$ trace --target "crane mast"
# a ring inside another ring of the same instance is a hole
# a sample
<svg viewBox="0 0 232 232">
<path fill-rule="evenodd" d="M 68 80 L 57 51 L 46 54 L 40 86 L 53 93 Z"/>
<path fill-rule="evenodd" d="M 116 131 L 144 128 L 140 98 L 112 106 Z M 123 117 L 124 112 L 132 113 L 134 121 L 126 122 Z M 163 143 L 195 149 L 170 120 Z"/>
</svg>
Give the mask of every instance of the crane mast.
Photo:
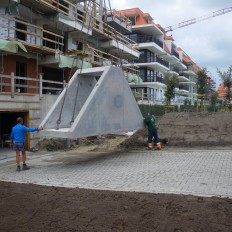
<svg viewBox="0 0 232 232">
<path fill-rule="evenodd" d="M 228 13 L 232 11 L 232 7 L 227 7 L 229 8 L 225 8 L 214 12 L 200 17 L 198 18 L 192 18 L 192 19 L 181 22 L 172 26 L 167 26 L 169 27 L 164 28 L 166 33 L 167 32 L 172 31 L 177 29 L 191 25 L 196 23 L 202 21 L 215 17 Z"/>
</svg>

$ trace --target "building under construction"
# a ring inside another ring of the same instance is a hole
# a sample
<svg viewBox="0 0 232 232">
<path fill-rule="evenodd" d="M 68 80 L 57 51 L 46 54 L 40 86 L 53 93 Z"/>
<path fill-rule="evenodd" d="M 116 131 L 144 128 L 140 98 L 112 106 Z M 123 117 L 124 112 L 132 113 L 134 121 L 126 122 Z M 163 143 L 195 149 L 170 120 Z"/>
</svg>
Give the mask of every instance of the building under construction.
<svg viewBox="0 0 232 232">
<path fill-rule="evenodd" d="M 124 71 L 125 77 L 133 90 L 141 93 L 141 102 L 147 104 L 161 104 L 164 99 L 165 85 L 163 81 L 164 72 L 170 72 L 178 75 L 180 81 L 179 96 L 193 98 L 196 73 L 195 64 L 182 50 L 175 45 L 172 38 L 166 35 L 165 31 L 161 26 L 154 23 L 152 17 L 138 9 L 119 11 L 111 9 L 110 1 L 96 0 L 85 1 L 79 0 L 1 0 L 0 5 L 0 97 L 0 136 L 1 146 L 7 146 L 9 141 L 9 135 L 17 117 L 23 117 L 26 125 L 30 127 L 37 127 L 41 122 L 60 94 L 64 89 L 76 70 L 109 66 L 120 66 Z M 35 133 L 27 136 L 27 148 L 31 147 L 40 137 Z M 176 102 L 181 99 L 175 99 Z"/>
<path fill-rule="evenodd" d="M 139 53 L 136 47 L 136 43 L 123 35 L 131 32 L 131 21 L 126 17 L 121 17 L 110 9 L 110 4 L 106 5 L 102 0 L 98 1 L 48 0 L 3 0 L 0 4 L 0 51 L 1 57 L 0 92 L 1 110 L 0 117 L 1 145 L 5 146 L 9 139 L 9 135 L 17 117 L 21 116 L 25 119 L 25 124 L 30 127 L 37 127 L 67 83 L 76 69 L 84 68 L 99 67 L 107 65 L 120 65 L 128 59 L 139 57 Z M 32 145 L 33 141 L 38 141 L 38 134 L 31 134 L 27 139 L 28 148 Z"/>
</svg>

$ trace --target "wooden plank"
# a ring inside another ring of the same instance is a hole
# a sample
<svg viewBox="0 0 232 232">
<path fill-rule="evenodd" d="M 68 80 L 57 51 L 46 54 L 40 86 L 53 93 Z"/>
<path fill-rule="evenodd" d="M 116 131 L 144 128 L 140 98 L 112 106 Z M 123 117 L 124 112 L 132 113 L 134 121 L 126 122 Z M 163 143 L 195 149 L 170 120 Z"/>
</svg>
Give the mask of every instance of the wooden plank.
<svg viewBox="0 0 232 232">
<path fill-rule="evenodd" d="M 0 102 L 4 103 L 5 102 L 21 103 L 40 103 L 40 101 L 36 101 L 24 100 L 0 100 Z"/>
</svg>

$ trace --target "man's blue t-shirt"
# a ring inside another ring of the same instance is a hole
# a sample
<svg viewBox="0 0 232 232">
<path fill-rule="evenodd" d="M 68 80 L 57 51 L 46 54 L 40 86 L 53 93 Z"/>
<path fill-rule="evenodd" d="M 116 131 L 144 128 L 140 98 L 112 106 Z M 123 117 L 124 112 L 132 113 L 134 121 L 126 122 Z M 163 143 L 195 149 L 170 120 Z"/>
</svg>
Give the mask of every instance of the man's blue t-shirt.
<svg viewBox="0 0 232 232">
<path fill-rule="evenodd" d="M 12 133 L 11 131 L 10 139 L 14 141 L 16 143 L 24 143 L 25 141 L 25 133 L 28 132 L 33 132 L 38 131 L 38 128 L 29 128 L 23 125 L 19 124 L 18 124 L 12 128 Z"/>
</svg>

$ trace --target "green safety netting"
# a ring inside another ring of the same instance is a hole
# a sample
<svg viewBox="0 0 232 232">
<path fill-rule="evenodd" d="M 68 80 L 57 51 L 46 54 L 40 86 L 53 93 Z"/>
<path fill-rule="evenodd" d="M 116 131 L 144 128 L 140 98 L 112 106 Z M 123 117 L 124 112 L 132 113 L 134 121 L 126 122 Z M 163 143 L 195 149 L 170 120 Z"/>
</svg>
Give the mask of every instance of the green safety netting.
<svg viewBox="0 0 232 232">
<path fill-rule="evenodd" d="M 59 56 L 57 59 L 59 59 L 59 67 L 62 68 L 66 67 L 71 68 L 75 67 L 79 68 L 83 68 L 83 69 L 87 68 L 91 68 L 92 66 L 92 64 L 88 62 L 86 62 L 84 61 L 82 65 L 82 60 L 76 58 L 60 55 Z"/>
<path fill-rule="evenodd" d="M 3 51 L 13 53 L 19 53 L 17 52 L 22 51 L 27 53 L 27 50 L 23 44 L 19 42 L 15 41 L 10 41 L 2 39 L 0 39 L 0 50 Z"/>
<path fill-rule="evenodd" d="M 143 81 L 138 75 L 134 74 L 127 72 L 129 73 L 125 72 L 124 75 L 125 73 L 126 81 L 127 79 L 128 83 L 132 83 L 133 82 L 137 84 L 140 83 L 144 82 Z"/>
</svg>

